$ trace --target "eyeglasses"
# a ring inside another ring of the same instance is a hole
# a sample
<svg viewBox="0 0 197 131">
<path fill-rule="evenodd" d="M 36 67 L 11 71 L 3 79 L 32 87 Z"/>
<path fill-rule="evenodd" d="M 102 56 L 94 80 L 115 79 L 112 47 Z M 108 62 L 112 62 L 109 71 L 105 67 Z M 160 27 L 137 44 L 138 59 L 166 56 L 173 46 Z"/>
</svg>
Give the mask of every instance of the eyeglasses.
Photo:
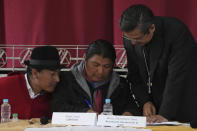
<svg viewBox="0 0 197 131">
<path fill-rule="evenodd" d="M 144 40 L 144 39 L 147 34 L 148 33 L 142 34 L 144 35 L 138 38 L 129 38 L 124 35 L 124 33 L 122 33 L 122 38 L 124 38 L 130 41 L 140 42 Z"/>
</svg>

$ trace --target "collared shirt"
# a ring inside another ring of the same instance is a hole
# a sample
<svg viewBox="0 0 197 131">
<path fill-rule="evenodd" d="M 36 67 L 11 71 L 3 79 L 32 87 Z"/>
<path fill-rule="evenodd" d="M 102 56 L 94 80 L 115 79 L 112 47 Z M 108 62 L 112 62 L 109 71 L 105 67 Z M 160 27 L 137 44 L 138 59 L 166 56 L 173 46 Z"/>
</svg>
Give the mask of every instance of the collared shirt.
<svg viewBox="0 0 197 131">
<path fill-rule="evenodd" d="M 31 99 L 35 99 L 36 97 L 40 95 L 40 93 L 36 94 L 35 96 L 35 94 L 31 87 L 27 78 L 27 74 L 25 74 L 25 78 L 28 91 Z"/>
</svg>

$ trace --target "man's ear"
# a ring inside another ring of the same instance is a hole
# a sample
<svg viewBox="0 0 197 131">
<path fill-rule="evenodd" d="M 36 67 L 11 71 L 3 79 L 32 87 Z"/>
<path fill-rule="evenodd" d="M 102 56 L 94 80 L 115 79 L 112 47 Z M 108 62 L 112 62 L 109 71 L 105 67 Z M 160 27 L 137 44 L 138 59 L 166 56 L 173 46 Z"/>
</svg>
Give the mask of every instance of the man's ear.
<svg viewBox="0 0 197 131">
<path fill-rule="evenodd" d="M 39 75 L 39 73 L 36 69 L 32 69 L 32 78 L 34 79 L 38 79 Z"/>
<path fill-rule="evenodd" d="M 149 30 L 150 33 L 154 33 L 155 29 L 155 24 L 152 24 Z"/>
<path fill-rule="evenodd" d="M 83 56 L 84 60 L 84 67 L 86 70 L 86 66 L 87 62 L 86 59 L 86 55 Z"/>
<path fill-rule="evenodd" d="M 83 56 L 84 60 L 85 62 L 86 60 L 86 55 Z"/>
</svg>

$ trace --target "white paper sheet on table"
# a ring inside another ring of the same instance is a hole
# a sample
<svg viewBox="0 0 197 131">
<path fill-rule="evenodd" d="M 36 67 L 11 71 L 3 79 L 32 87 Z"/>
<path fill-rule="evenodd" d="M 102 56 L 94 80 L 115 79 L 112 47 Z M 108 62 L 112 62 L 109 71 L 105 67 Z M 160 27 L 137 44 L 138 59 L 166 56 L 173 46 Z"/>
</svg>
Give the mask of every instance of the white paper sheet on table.
<svg viewBox="0 0 197 131">
<path fill-rule="evenodd" d="M 168 121 L 168 122 L 154 123 L 148 123 L 147 126 L 163 126 L 161 125 L 166 126 L 178 126 L 184 124 L 176 121 Z"/>
</svg>

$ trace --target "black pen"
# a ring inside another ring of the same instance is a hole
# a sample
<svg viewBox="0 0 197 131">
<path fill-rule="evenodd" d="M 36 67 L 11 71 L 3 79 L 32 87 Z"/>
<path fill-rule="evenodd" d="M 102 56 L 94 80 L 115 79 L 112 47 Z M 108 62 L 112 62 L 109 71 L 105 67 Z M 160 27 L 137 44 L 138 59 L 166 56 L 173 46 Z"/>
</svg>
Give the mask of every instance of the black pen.
<svg viewBox="0 0 197 131">
<path fill-rule="evenodd" d="M 91 110 L 93 110 L 92 106 L 86 98 L 85 101 L 88 105 Z"/>
</svg>

